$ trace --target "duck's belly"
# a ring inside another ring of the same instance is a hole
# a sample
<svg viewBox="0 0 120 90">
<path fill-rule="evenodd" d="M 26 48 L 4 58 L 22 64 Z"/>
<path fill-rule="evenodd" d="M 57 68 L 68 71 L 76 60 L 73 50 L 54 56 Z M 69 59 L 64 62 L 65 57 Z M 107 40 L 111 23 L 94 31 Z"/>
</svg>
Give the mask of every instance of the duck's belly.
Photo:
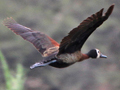
<svg viewBox="0 0 120 90">
<path fill-rule="evenodd" d="M 72 64 L 68 63 L 60 62 L 56 62 L 48 65 L 50 65 L 50 66 L 58 68 L 64 68 L 69 66 L 75 63 L 70 63 Z"/>
</svg>

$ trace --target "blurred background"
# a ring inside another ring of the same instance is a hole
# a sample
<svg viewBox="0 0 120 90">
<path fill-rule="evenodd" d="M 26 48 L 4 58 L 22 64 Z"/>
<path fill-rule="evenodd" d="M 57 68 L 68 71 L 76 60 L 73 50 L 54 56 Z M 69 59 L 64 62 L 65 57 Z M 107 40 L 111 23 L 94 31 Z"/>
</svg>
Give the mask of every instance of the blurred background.
<svg viewBox="0 0 120 90">
<path fill-rule="evenodd" d="M 0 55 L 0 90 L 120 90 L 120 33 L 120 0 L 0 0 L 0 48 L 2 53 Z M 82 48 L 82 52 L 85 53 L 93 48 L 98 48 L 104 54 L 109 57 L 106 59 L 90 59 L 73 65 L 69 67 L 63 69 L 59 69 L 48 66 L 31 70 L 30 70 L 29 66 L 43 59 L 40 54 L 29 42 L 23 40 L 21 37 L 16 35 L 7 28 L 2 24 L 3 20 L 8 17 L 12 17 L 19 23 L 23 25 L 39 31 L 43 32 L 51 37 L 60 43 L 61 39 L 66 36 L 68 32 L 77 26 L 85 19 L 89 16 L 98 11 L 102 8 L 105 8 L 105 13 L 108 7 L 115 2 L 115 7 L 112 14 L 109 19 L 92 34 Z"/>
</svg>

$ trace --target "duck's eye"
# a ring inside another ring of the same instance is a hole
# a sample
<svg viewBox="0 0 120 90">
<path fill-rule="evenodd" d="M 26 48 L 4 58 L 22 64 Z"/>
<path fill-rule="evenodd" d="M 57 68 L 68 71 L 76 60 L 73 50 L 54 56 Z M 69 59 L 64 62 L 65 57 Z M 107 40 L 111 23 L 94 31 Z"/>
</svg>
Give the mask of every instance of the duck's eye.
<svg viewBox="0 0 120 90">
<path fill-rule="evenodd" d="M 100 52 L 97 48 L 96 52 L 99 54 L 100 54 Z"/>
<path fill-rule="evenodd" d="M 97 52 L 100 53 L 100 51 Z"/>
</svg>

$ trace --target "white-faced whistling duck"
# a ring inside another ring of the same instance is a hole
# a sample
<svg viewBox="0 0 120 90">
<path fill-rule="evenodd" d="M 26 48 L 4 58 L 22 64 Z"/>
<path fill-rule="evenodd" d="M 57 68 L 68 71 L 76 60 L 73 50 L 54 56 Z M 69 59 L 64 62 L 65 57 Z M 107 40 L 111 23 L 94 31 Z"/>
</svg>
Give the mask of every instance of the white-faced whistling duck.
<svg viewBox="0 0 120 90">
<path fill-rule="evenodd" d="M 36 67 L 40 67 L 48 65 L 58 68 L 63 68 L 71 65 L 77 62 L 79 62 L 89 58 L 94 58 L 92 59 L 99 58 L 107 58 L 107 56 L 102 54 L 98 49 L 93 49 L 89 51 L 89 52 L 85 54 L 81 53 L 81 49 L 83 45 L 87 39 L 91 34 L 92 32 L 96 30 L 96 28 L 100 26 L 104 21 L 108 19 L 108 18 L 111 14 L 113 10 L 114 6 L 115 5 L 111 5 L 105 14 L 103 14 L 103 9 L 102 9 L 96 13 L 92 15 L 86 19 L 81 23 L 80 23 L 78 27 L 74 28 L 67 36 L 63 38 L 60 44 L 58 43 L 54 40 L 45 34 L 39 31 L 35 31 L 29 28 L 19 24 L 12 18 L 8 18 L 4 20 L 4 25 L 8 27 L 11 30 L 18 35 L 19 35 L 24 39 L 32 43 L 36 48 L 42 55 L 43 56 L 43 60 L 34 64 L 30 67 L 32 69 Z"/>
</svg>

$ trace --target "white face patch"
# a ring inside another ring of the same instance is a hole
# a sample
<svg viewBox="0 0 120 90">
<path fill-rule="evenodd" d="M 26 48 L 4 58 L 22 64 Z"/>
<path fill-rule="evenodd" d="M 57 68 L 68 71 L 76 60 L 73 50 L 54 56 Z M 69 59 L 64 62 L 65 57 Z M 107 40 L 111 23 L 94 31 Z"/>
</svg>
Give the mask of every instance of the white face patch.
<svg viewBox="0 0 120 90">
<path fill-rule="evenodd" d="M 100 51 L 97 49 L 96 48 L 97 58 L 100 58 Z"/>
</svg>

